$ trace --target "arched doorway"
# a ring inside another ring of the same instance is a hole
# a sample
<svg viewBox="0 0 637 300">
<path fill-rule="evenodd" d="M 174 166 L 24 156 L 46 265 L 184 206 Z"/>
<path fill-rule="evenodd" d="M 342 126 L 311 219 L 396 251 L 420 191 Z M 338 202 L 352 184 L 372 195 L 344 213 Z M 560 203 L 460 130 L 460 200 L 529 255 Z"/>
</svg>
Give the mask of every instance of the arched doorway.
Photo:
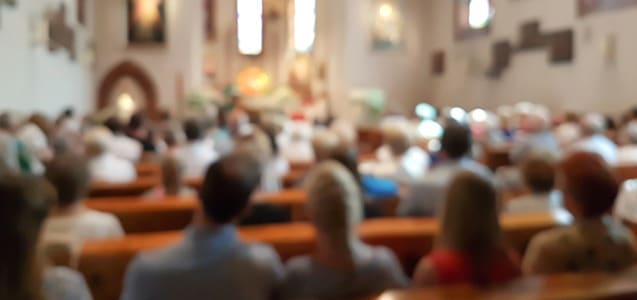
<svg viewBox="0 0 637 300">
<path fill-rule="evenodd" d="M 143 94 L 143 109 L 150 118 L 156 118 L 158 115 L 157 106 L 158 98 L 156 86 L 152 79 L 143 69 L 133 62 L 128 61 L 124 61 L 110 70 L 101 82 L 98 90 L 97 101 L 97 109 L 103 109 L 112 105 L 113 94 L 121 81 L 125 81 L 129 86 L 132 81 L 138 88 L 139 94 Z"/>
</svg>

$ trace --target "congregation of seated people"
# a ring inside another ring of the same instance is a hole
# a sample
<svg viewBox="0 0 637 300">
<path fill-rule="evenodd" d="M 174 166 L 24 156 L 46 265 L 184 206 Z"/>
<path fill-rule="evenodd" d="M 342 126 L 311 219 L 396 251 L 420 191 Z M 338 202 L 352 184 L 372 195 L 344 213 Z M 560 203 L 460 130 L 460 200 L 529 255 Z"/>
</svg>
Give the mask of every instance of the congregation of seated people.
<svg viewBox="0 0 637 300">
<path fill-rule="evenodd" d="M 637 115 L 611 127 L 606 117 L 596 113 L 553 115 L 545 107 L 528 105 L 511 115 L 490 114 L 500 121 L 487 124 L 442 114 L 437 121 L 443 130 L 435 137 L 422 137 L 414 120 L 396 117 L 379 129 L 383 143 L 368 153 L 361 153 L 355 124 L 337 119 L 326 125 L 264 113 L 255 119 L 238 110 L 177 120 L 169 116 L 153 121 L 140 112 L 127 119 L 90 116 L 81 119 L 68 109 L 52 123 L 39 113 L 25 119 L 10 113 L 0 114 L 0 299 L 86 300 L 94 298 L 84 277 L 73 269 L 85 243 L 123 238 L 126 234 L 116 215 L 89 209 L 85 204 L 94 185 L 126 185 L 145 178 L 154 183 L 139 197 L 140 201 L 160 201 L 169 197 L 197 199 L 199 205 L 181 240 L 169 246 L 138 253 L 128 266 L 120 299 L 347 299 L 377 295 L 385 291 L 458 285 L 495 286 L 527 276 L 600 272 L 615 274 L 637 266 L 637 253 L 629 215 L 617 213 L 616 199 L 633 200 L 619 194 L 624 189 L 613 168 L 637 165 Z M 290 185 L 307 193 L 305 216 L 315 233 L 314 251 L 283 261 L 271 245 L 241 239 L 240 226 L 290 221 L 289 214 L 274 205 L 254 202 L 254 195 L 280 192 L 290 187 L 285 180 L 298 162 L 311 166 Z M 371 218 L 436 218 L 440 223 L 431 252 L 420 259 L 413 269 L 408 271 L 390 248 L 366 243 L 357 232 L 360 224 Z M 569 224 L 546 230 L 532 237 L 525 253 L 512 246 L 500 222 L 500 215 L 559 213 L 566 216 Z M 483 158 L 494 149 L 504 149 L 509 165 L 493 167 Z M 154 164 L 158 174 L 142 175 L 136 168 L 142 161 Z M 61 250 L 70 253 L 70 262 L 61 267 L 54 257 Z M 391 199 L 398 199 L 393 212 L 380 208 Z"/>
</svg>

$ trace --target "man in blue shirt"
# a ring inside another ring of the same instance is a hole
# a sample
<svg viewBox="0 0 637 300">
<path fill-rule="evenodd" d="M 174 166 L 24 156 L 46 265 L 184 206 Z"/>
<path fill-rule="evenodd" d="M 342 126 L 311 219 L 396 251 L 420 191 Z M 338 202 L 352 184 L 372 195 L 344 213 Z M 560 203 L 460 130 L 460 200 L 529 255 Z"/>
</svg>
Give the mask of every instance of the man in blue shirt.
<svg viewBox="0 0 637 300">
<path fill-rule="evenodd" d="M 283 268 L 278 255 L 269 245 L 249 244 L 240 240 L 235 225 L 239 217 L 246 208 L 253 192 L 259 184 L 261 175 L 260 164 L 248 155 L 234 153 L 212 164 L 206 174 L 200 196 L 202 209 L 195 218 L 192 226 L 186 230 L 182 241 L 176 244 L 160 250 L 143 253 L 137 256 L 128 268 L 122 300 L 223 299 L 270 299 L 276 296 L 277 290 L 283 280 Z"/>
</svg>

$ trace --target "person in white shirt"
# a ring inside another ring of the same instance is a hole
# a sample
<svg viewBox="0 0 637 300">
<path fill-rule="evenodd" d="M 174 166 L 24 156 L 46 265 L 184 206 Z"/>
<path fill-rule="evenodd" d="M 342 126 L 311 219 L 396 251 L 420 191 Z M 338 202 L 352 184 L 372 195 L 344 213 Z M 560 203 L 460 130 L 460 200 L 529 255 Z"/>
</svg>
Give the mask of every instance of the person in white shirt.
<svg viewBox="0 0 637 300">
<path fill-rule="evenodd" d="M 562 149 L 566 149 L 574 143 L 579 140 L 581 136 L 579 122 L 579 116 L 574 113 L 566 113 L 564 117 L 564 122 L 559 125 L 554 129 L 554 133 L 559 144 Z"/>
<path fill-rule="evenodd" d="M 114 215 L 92 210 L 85 207 L 82 202 L 90 185 L 90 175 L 86 161 L 81 157 L 70 154 L 64 154 L 54 158 L 49 164 L 45 173 L 46 178 L 56 189 L 58 196 L 58 202 L 52 211 L 44 226 L 43 241 L 55 241 L 64 240 L 80 245 L 86 241 L 121 237 L 125 234 L 120 223 Z"/>
<path fill-rule="evenodd" d="M 376 157 L 377 161 L 366 165 L 361 163 L 361 172 L 370 174 L 376 176 L 390 179 L 400 183 L 406 183 L 423 177 L 426 173 L 429 167 L 431 161 L 429 155 L 425 151 L 418 147 L 412 145 L 412 139 L 408 131 L 404 126 L 395 125 L 389 126 L 383 129 L 383 139 L 384 145 L 379 148 L 376 152 Z"/>
<path fill-rule="evenodd" d="M 283 158 L 290 162 L 309 162 L 314 161 L 314 155 L 311 142 L 312 136 L 312 126 L 309 122 L 295 121 L 287 124 L 287 130 L 284 130 L 281 134 L 277 134 L 277 143 Z"/>
<path fill-rule="evenodd" d="M 264 192 L 279 192 L 282 188 L 282 177 L 289 172 L 289 163 L 282 157 L 278 153 L 274 132 L 265 132 L 257 127 L 253 127 L 250 133 L 241 137 L 237 142 L 236 149 L 243 152 L 248 152 L 261 162 L 263 175 L 262 176 L 259 191 Z"/>
<path fill-rule="evenodd" d="M 187 141 L 186 145 L 178 146 L 173 153 L 174 157 L 178 159 L 184 167 L 184 179 L 197 179 L 203 177 L 209 165 L 216 161 L 219 157 L 218 153 L 215 150 L 214 143 L 208 139 L 204 139 L 202 127 L 198 121 L 194 119 L 190 119 L 185 121 L 183 126 Z"/>
<path fill-rule="evenodd" d="M 105 128 L 99 127 L 91 130 L 85 137 L 85 153 L 89 161 L 89 167 L 91 179 L 95 181 L 111 183 L 128 183 L 136 180 L 137 176 L 136 169 L 132 162 L 119 157 L 111 153 L 108 146 L 112 136 L 109 130 Z"/>
<path fill-rule="evenodd" d="M 617 159 L 616 166 L 632 166 L 637 165 L 637 121 L 631 121 L 626 125 L 624 129 L 624 133 L 628 139 L 629 143 L 618 148 L 617 155 Z"/>
<path fill-rule="evenodd" d="M 521 166 L 521 171 L 524 184 L 529 193 L 511 200 L 506 205 L 504 211 L 508 213 L 526 213 L 547 212 L 563 208 L 562 202 L 562 194 L 558 191 L 554 189 L 556 172 L 554 167 L 548 159 L 537 156 L 528 158 Z"/>
<path fill-rule="evenodd" d="M 514 144 L 510 152 L 511 161 L 516 162 L 524 161 L 528 157 L 535 155 L 539 155 L 552 157 L 556 159 L 561 156 L 561 151 L 560 146 L 554 134 L 550 129 L 550 114 L 544 107 L 537 107 L 521 116 L 520 132 L 517 140 Z"/>
<path fill-rule="evenodd" d="M 142 145 L 136 140 L 129 137 L 124 134 L 124 126 L 118 118 L 112 117 L 105 121 L 104 125 L 111 131 L 112 136 L 109 145 L 109 150 L 117 156 L 132 162 L 134 163 L 139 161 L 143 151 Z"/>
<path fill-rule="evenodd" d="M 414 182 L 408 187 L 406 197 L 401 200 L 398 209 L 398 215 L 403 216 L 432 216 L 437 215 L 442 207 L 444 196 L 449 185 L 456 174 L 463 171 L 469 171 L 485 178 L 492 179 L 492 172 L 485 166 L 473 160 L 470 156 L 471 148 L 473 143 L 470 130 L 465 126 L 456 123 L 452 123 L 446 126 L 441 141 L 441 156 L 442 162 L 430 170 L 428 174 L 421 179 Z"/>
<path fill-rule="evenodd" d="M 569 152 L 572 153 L 580 151 L 595 153 L 600 155 L 608 164 L 613 165 L 617 162 L 617 147 L 615 143 L 610 140 L 604 135 L 605 131 L 606 123 L 604 116 L 600 114 L 592 113 L 586 115 L 582 120 L 580 124 L 581 127 L 582 139 L 575 143 L 569 148 Z"/>
</svg>

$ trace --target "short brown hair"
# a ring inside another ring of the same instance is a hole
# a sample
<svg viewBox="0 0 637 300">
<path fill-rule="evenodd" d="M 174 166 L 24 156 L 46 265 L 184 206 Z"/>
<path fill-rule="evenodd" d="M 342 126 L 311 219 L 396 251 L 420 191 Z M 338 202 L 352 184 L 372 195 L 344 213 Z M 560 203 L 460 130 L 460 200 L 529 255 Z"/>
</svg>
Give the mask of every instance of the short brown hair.
<svg viewBox="0 0 637 300">
<path fill-rule="evenodd" d="M 560 163 L 559 169 L 564 181 L 564 190 L 565 196 L 571 198 L 579 208 L 583 217 L 592 218 L 601 216 L 609 211 L 613 206 L 619 190 L 619 184 L 603 158 L 594 153 L 586 152 L 578 152 L 569 156 Z"/>
<path fill-rule="evenodd" d="M 57 191 L 58 195 L 58 205 L 62 207 L 67 207 L 73 205 L 85 196 L 90 184 L 90 174 L 86 160 L 83 157 L 68 153 L 56 156 L 47 166 L 46 171 L 46 178 L 54 187 Z"/>
<path fill-rule="evenodd" d="M 531 157 L 524 161 L 521 167 L 521 172 L 525 185 L 534 193 L 548 193 L 554 188 L 555 182 L 555 170 L 553 165 L 546 159 L 538 157 Z"/>
</svg>

